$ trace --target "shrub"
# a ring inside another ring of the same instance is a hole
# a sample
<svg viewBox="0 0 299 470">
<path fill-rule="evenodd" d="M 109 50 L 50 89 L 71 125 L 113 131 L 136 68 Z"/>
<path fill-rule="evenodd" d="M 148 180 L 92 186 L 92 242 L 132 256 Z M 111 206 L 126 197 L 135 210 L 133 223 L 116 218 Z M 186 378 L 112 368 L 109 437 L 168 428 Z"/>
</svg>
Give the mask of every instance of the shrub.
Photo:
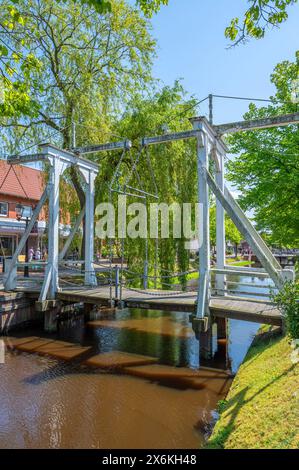
<svg viewBox="0 0 299 470">
<path fill-rule="evenodd" d="M 274 299 L 285 318 L 286 322 L 287 331 L 293 339 L 299 339 L 299 282 L 287 282 L 284 286 L 282 290 L 274 297 Z"/>
</svg>

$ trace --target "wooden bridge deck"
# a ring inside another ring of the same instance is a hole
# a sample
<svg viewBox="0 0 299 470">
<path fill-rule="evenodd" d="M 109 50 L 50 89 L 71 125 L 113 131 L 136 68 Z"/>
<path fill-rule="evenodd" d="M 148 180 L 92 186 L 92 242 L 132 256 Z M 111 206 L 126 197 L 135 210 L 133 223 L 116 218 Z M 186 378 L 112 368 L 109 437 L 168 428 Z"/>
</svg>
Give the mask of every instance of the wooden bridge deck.
<svg viewBox="0 0 299 470">
<path fill-rule="evenodd" d="M 282 317 L 280 312 L 272 303 L 251 299 L 244 299 L 236 297 L 212 297 L 210 303 L 211 314 L 216 317 L 221 317 L 274 325 L 281 326 L 282 322 Z M 195 313 L 196 307 L 197 292 L 150 291 L 132 290 L 123 288 L 122 293 L 122 301 L 124 306 L 131 308 L 151 309 Z M 80 302 L 100 306 L 110 306 L 110 287 L 82 288 L 77 287 L 75 288 L 65 288 L 57 294 L 58 299 L 69 302 Z"/>
</svg>

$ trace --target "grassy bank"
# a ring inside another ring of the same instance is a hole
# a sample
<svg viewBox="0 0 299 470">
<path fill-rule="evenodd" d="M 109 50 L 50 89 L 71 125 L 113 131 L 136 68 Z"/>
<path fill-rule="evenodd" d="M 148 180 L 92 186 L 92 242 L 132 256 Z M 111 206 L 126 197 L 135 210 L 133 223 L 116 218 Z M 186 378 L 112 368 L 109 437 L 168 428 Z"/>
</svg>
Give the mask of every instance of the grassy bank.
<svg viewBox="0 0 299 470">
<path fill-rule="evenodd" d="M 227 400 L 219 404 L 220 417 L 206 447 L 215 448 L 299 448 L 299 364 L 292 363 L 291 356 L 292 350 L 288 338 L 279 336 L 275 338 L 266 339 L 262 336 L 254 342 L 238 372 L 227 397 Z"/>
</svg>

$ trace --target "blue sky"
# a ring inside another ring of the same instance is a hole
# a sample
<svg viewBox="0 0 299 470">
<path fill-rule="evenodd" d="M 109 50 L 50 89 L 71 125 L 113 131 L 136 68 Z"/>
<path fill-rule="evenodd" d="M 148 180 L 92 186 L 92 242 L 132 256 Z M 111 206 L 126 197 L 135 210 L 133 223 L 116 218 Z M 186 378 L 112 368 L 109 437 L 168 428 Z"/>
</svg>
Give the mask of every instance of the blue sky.
<svg viewBox="0 0 299 470">
<path fill-rule="evenodd" d="M 158 40 L 157 58 L 154 65 L 154 74 L 165 84 L 170 85 L 178 78 L 182 78 L 185 89 L 199 99 L 208 95 L 209 93 L 260 98 L 267 98 L 274 93 L 274 88 L 270 81 L 270 76 L 275 65 L 282 60 L 294 60 L 295 52 L 299 47 L 299 4 L 289 8 L 289 20 L 278 29 L 269 30 L 265 38 L 259 41 L 253 40 L 246 44 L 227 50 L 228 41 L 224 36 L 224 30 L 232 17 L 239 16 L 245 11 L 247 1 L 243 0 L 169 0 L 169 6 L 163 7 L 160 11 L 152 20 L 154 37 Z M 215 117 L 214 122 L 218 123 L 241 119 L 248 106 L 247 102 L 216 99 L 215 104 Z M 200 114 L 207 114 L 207 108 L 205 104 L 200 110 Z"/>
</svg>

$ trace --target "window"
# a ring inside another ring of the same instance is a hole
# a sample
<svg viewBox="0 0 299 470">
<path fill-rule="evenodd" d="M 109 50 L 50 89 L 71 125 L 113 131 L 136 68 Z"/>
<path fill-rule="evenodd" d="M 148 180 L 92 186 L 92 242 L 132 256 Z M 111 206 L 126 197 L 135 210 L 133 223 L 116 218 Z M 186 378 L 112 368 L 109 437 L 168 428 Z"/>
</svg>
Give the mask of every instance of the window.
<svg viewBox="0 0 299 470">
<path fill-rule="evenodd" d="M 23 219 L 27 218 L 31 218 L 32 216 L 32 208 L 31 206 L 23 205 L 22 208 L 22 217 Z"/>
<path fill-rule="evenodd" d="M 18 203 L 17 205 L 16 203 L 16 215 L 18 219 L 19 220 L 24 219 L 33 217 L 32 216 L 32 207 L 30 206 L 23 205 Z"/>
<path fill-rule="evenodd" d="M 0 202 L 0 216 L 8 216 L 8 203 L 6 202 Z"/>
</svg>

